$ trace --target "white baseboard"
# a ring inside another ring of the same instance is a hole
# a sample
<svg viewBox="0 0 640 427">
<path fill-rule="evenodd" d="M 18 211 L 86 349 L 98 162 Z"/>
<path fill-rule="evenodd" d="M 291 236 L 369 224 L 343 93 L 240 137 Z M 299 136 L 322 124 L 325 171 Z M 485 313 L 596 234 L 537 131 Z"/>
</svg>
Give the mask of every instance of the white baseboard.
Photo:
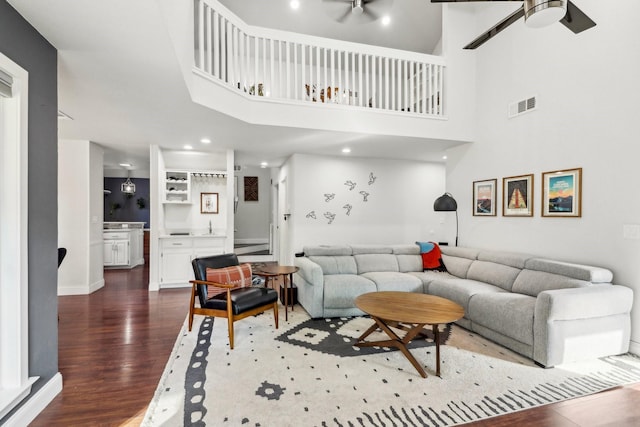
<svg viewBox="0 0 640 427">
<path fill-rule="evenodd" d="M 630 347 L 629 352 L 634 354 L 640 356 L 640 343 L 632 341 L 630 341 Z"/>
<path fill-rule="evenodd" d="M 269 243 L 269 239 L 267 238 L 255 238 L 251 239 L 236 239 L 234 240 L 234 244 L 264 244 Z"/>
<path fill-rule="evenodd" d="M 66 286 L 59 286 L 57 294 L 58 296 L 81 295 L 87 295 L 92 293 L 105 286 L 104 278 L 93 283 L 88 286 L 84 285 Z"/>
<path fill-rule="evenodd" d="M 62 375 L 58 372 L 39 390 L 26 401 L 3 425 L 5 427 L 22 427 L 30 424 L 62 390 L 63 384 Z"/>
<path fill-rule="evenodd" d="M 160 290 L 160 286 L 158 282 L 151 282 L 150 280 L 149 284 L 149 288 L 148 286 L 149 291 L 158 291 Z"/>
</svg>

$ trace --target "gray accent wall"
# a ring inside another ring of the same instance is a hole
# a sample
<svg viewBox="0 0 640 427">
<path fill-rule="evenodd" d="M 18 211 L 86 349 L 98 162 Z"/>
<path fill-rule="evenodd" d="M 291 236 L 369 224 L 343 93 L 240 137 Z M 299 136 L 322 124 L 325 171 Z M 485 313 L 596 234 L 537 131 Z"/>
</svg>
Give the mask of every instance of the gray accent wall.
<svg viewBox="0 0 640 427">
<path fill-rule="evenodd" d="M 57 50 L 45 39 L 4 0 L 0 0 L 0 51 L 23 68 L 29 72 L 28 146 L 28 192 L 29 214 L 28 218 L 29 294 L 29 375 L 41 377 L 32 388 L 31 397 L 58 372 L 57 235 Z"/>
</svg>

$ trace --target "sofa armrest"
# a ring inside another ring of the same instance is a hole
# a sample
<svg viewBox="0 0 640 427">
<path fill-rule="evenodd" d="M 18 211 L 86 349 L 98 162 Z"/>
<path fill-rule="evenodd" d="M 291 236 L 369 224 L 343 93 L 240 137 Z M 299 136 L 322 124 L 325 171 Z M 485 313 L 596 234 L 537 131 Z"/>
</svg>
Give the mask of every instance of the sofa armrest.
<svg viewBox="0 0 640 427">
<path fill-rule="evenodd" d="M 630 316 L 633 300 L 633 291 L 625 286 L 606 285 L 543 291 L 537 296 L 534 318 L 534 336 L 533 359 L 544 366 L 549 367 L 573 361 L 624 353 L 629 350 L 631 324 Z"/>
<path fill-rule="evenodd" d="M 296 273 L 299 275 L 308 283 L 313 286 L 323 286 L 323 272 L 321 267 L 316 263 L 305 257 L 296 257 L 294 263 L 300 270 Z"/>
<path fill-rule="evenodd" d="M 536 318 L 541 318 L 548 322 L 562 320 L 574 320 L 586 318 L 603 317 L 613 315 L 630 313 L 633 301 L 633 291 L 628 287 L 613 285 L 595 285 L 587 287 L 551 290 L 542 292 L 538 295 L 536 303 Z"/>
<path fill-rule="evenodd" d="M 297 257 L 294 262 L 299 269 L 295 276 L 295 281 L 297 288 L 297 292 L 298 302 L 302 305 L 312 318 L 319 318 L 324 317 L 324 277 L 322 268 L 316 263 L 305 257 Z"/>
</svg>

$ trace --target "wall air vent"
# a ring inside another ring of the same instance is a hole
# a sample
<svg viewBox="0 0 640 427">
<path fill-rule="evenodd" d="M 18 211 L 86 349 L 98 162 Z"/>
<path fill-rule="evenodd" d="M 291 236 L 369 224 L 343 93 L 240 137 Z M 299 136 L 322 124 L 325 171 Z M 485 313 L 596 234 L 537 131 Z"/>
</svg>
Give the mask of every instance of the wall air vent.
<svg viewBox="0 0 640 427">
<path fill-rule="evenodd" d="M 525 99 L 509 104 L 508 115 L 509 118 L 512 118 L 536 109 L 537 105 L 536 97 L 534 96 L 529 98 Z"/>
</svg>

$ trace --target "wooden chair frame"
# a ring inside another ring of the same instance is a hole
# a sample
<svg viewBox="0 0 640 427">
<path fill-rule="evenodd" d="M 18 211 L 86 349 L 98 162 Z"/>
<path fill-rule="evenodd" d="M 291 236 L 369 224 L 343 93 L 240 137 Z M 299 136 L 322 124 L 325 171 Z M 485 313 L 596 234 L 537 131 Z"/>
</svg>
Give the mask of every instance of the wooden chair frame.
<svg viewBox="0 0 640 427">
<path fill-rule="evenodd" d="M 226 318 L 228 321 L 228 328 L 230 348 L 234 349 L 234 322 L 241 319 L 261 313 L 272 308 L 274 312 L 275 328 L 278 329 L 278 301 L 260 306 L 236 315 L 233 314 L 231 296 L 231 290 L 239 287 L 231 284 L 223 284 L 214 282 L 199 280 L 191 280 L 190 282 L 192 285 L 190 302 L 188 330 L 192 331 L 193 317 L 196 314 L 215 317 Z M 221 310 L 195 307 L 195 303 L 198 285 L 205 285 L 219 288 L 226 289 L 226 310 Z"/>
</svg>

